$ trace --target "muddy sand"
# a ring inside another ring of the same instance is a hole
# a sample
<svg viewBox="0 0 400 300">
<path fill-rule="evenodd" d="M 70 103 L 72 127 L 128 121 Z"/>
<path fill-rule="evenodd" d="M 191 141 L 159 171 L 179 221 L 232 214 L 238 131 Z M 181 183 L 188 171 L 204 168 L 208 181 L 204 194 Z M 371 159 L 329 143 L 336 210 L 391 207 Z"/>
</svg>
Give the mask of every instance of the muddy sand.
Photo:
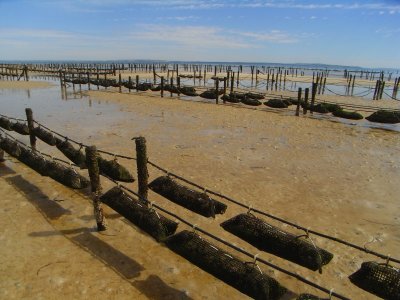
<svg viewBox="0 0 400 300">
<path fill-rule="evenodd" d="M 40 106 L 33 100 L 21 100 L 21 105 L 14 108 L 5 107 L 8 115 L 23 117 L 23 107 L 31 107 L 43 124 L 74 139 L 113 152 L 134 155 L 133 136 L 146 136 L 149 159 L 169 170 L 208 188 L 222 193 L 247 204 L 314 230 L 322 232 L 397 258 L 400 247 L 400 205 L 398 200 L 400 176 L 399 136 L 397 132 L 283 114 L 218 105 L 143 94 L 119 94 L 115 88 L 106 90 L 85 92 L 84 97 L 56 103 L 63 114 L 39 113 Z M 39 175 L 6 155 L 6 162 L 0 166 L 1 213 L 0 284 L 0 298 L 9 299 L 33 298 L 50 299 L 57 297 L 71 298 L 132 299 L 245 299 L 244 295 L 196 267 L 156 242 L 109 208 L 104 207 L 110 230 L 102 233 L 96 233 L 88 191 L 81 193 L 66 188 L 50 179 Z M 347 277 L 359 268 L 363 261 L 384 261 L 370 255 L 312 235 L 313 241 L 320 247 L 334 253 L 334 258 L 320 274 L 256 249 L 221 229 L 219 224 L 229 218 L 247 210 L 225 201 L 228 206 L 227 212 L 212 219 L 206 219 L 175 205 L 150 191 L 149 199 L 199 226 L 254 253 L 260 253 L 260 257 L 353 299 L 376 299 L 372 295 L 354 286 Z M 272 276 L 295 293 L 307 292 L 323 296 L 324 294 L 280 272 L 261 265 L 264 272 Z M 305 233 L 265 218 L 270 223 L 299 235 Z M 59 153 L 38 141 L 39 150 L 61 157 Z M 163 174 L 149 166 L 150 181 Z M 121 159 L 122 163 L 135 172 L 134 162 Z M 105 191 L 113 185 L 104 179 L 102 184 Z M 86 112 L 87 106 L 96 104 L 92 114 Z M 4 96 L 0 98 L 2 105 L 9 105 Z M 3 90 L 6 84 L 11 88 L 13 81 L 0 85 Z M 250 260 L 230 250 L 228 251 L 245 260 Z M 79 103 L 78 108 L 70 108 L 71 103 Z M 188 229 L 184 224 L 180 224 L 178 230 Z M 137 189 L 136 183 L 127 185 Z"/>
</svg>

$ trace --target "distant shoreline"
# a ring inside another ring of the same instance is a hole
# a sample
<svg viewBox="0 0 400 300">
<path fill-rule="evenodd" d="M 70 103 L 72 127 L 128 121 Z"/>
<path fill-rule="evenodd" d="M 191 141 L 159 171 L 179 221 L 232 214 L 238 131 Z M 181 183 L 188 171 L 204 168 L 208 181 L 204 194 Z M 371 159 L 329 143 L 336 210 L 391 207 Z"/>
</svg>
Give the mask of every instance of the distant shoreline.
<svg viewBox="0 0 400 300">
<path fill-rule="evenodd" d="M 155 63 L 174 64 L 194 64 L 225 65 L 239 66 L 237 65 L 250 66 L 252 65 L 257 66 L 284 67 L 295 68 L 320 69 L 355 70 L 363 71 L 372 70 L 381 70 L 389 72 L 400 72 L 400 67 L 395 68 L 379 67 L 366 67 L 319 63 L 287 63 L 265 62 L 252 62 L 228 61 L 224 62 L 220 61 L 191 61 L 169 60 L 124 59 L 110 60 L 71 60 L 67 59 L 63 60 L 0 60 L 0 63 L 14 63 L 18 64 L 25 63 L 29 64 L 42 63 L 117 63 L 121 64 L 126 63 L 151 64 Z"/>
</svg>

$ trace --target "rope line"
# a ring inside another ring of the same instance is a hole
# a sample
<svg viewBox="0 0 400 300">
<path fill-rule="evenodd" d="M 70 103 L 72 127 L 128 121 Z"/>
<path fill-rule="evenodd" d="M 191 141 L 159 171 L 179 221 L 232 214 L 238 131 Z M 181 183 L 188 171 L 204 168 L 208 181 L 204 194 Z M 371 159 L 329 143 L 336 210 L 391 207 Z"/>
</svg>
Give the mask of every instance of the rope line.
<svg viewBox="0 0 400 300">
<path fill-rule="evenodd" d="M 185 224 L 191 228 L 195 228 L 195 230 L 200 232 L 205 235 L 247 256 L 252 259 L 254 259 L 255 255 L 237 246 L 232 244 L 217 236 L 203 229 L 172 212 L 142 197 L 137 193 L 131 189 L 123 185 L 119 184 L 114 180 L 106 176 L 107 178 L 121 188 L 136 196 L 139 201 L 143 201 L 147 204 L 151 205 L 152 208 L 156 208 L 160 211 L 165 213 Z M 265 260 L 261 258 L 257 257 L 257 260 L 265 265 L 275 269 L 298 280 L 319 290 L 336 297 L 345 300 L 350 299 L 340 294 L 336 293 L 313 282 L 295 273 L 289 271 Z"/>
<path fill-rule="evenodd" d="M 300 230 L 307 231 L 313 234 L 342 244 L 348 246 L 366 253 L 371 254 L 383 259 L 388 259 L 393 262 L 400 263 L 400 259 L 393 258 L 368 249 L 343 240 L 338 238 L 333 237 L 326 234 L 315 231 L 286 220 L 268 213 L 252 207 L 251 210 L 259 214 L 270 218 L 291 226 L 295 228 Z M 191 181 L 173 173 L 167 170 L 148 160 L 149 164 L 159 170 L 184 182 L 196 187 L 202 191 L 206 191 L 211 194 L 219 197 L 233 203 L 246 209 L 250 207 L 241 202 L 217 192 L 208 189 Z"/>
</svg>

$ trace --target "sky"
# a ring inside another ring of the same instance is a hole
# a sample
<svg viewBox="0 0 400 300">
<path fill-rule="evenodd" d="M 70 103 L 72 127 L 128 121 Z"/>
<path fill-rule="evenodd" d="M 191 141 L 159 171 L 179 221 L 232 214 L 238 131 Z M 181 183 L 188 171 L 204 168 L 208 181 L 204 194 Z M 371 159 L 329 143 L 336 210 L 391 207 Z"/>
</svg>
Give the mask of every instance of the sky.
<svg viewBox="0 0 400 300">
<path fill-rule="evenodd" d="M 371 67 L 383 67 L 400 68 L 400 0 L 263 0 L 66 0 L 0 0 L 0 60 L 112 60 L 135 59 L 242 62 L 279 63 L 316 63 Z"/>
</svg>

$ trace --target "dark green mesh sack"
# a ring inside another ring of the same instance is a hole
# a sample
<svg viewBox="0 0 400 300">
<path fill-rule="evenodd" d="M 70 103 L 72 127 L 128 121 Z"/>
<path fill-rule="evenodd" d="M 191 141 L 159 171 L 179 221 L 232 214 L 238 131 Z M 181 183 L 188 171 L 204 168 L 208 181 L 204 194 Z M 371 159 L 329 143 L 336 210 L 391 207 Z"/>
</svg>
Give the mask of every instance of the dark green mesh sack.
<svg viewBox="0 0 400 300">
<path fill-rule="evenodd" d="M 179 90 L 179 92 L 187 96 L 198 96 L 198 94 L 196 92 L 195 88 L 191 87 L 180 87 Z"/>
<path fill-rule="evenodd" d="M 329 298 L 322 298 L 315 296 L 311 294 L 301 294 L 295 299 L 298 300 L 329 300 Z"/>
<path fill-rule="evenodd" d="M 140 83 L 137 85 L 137 89 L 140 91 L 146 91 L 150 89 L 151 89 L 152 85 L 151 83 Z"/>
<path fill-rule="evenodd" d="M 366 118 L 368 121 L 373 122 L 383 123 L 387 123 L 391 124 L 400 123 L 400 112 L 396 111 L 390 111 L 382 110 L 378 110 Z"/>
<path fill-rule="evenodd" d="M 21 153 L 21 146 L 20 148 L 17 142 L 5 137 L 0 137 L 0 148 L 10 155 L 14 157 L 18 158 Z"/>
<path fill-rule="evenodd" d="M 293 262 L 315 271 L 322 269 L 322 266 L 328 264 L 334 255 L 324 250 L 317 247 L 310 241 L 284 231 L 267 223 L 251 214 L 240 214 L 222 223 L 221 226 L 226 230 L 246 241 L 261 250 Z"/>
<path fill-rule="evenodd" d="M 214 89 L 210 89 L 205 91 L 198 95 L 201 97 L 207 99 L 215 99 L 216 97 L 216 90 Z M 224 91 L 220 89 L 218 94 L 221 95 L 222 95 Z"/>
<path fill-rule="evenodd" d="M 33 129 L 33 131 L 34 135 L 43 141 L 51 146 L 55 146 L 56 144 L 56 139 L 52 133 L 40 127 L 37 127 Z"/>
<path fill-rule="evenodd" d="M 43 176 L 47 176 L 48 174 L 48 170 L 47 161 L 43 156 L 36 152 L 29 149 L 27 149 L 23 147 L 21 147 L 21 153 L 18 159 L 20 161 Z"/>
<path fill-rule="evenodd" d="M 124 82 L 123 85 L 124 87 L 130 89 L 134 89 L 135 87 L 135 85 L 131 82 Z"/>
<path fill-rule="evenodd" d="M 246 263 L 241 261 L 237 258 L 216 247 L 193 232 L 185 230 L 168 238 L 165 243 L 169 248 L 189 261 L 219 279 L 237 289 L 241 292 L 255 299 L 278 299 L 285 294 L 287 290 L 274 279 L 264 274 L 252 263 Z"/>
<path fill-rule="evenodd" d="M 332 114 L 337 117 L 345 118 L 346 119 L 359 120 L 363 119 L 363 117 L 360 113 L 356 112 L 351 112 L 340 109 L 333 111 Z"/>
<path fill-rule="evenodd" d="M 155 85 L 154 87 L 154 84 L 151 88 L 151 91 L 160 91 L 161 90 L 161 86 L 159 85 Z"/>
<path fill-rule="evenodd" d="M 245 94 L 246 96 L 246 97 L 259 100 L 263 99 L 266 97 L 262 94 L 255 93 L 249 92 Z"/>
<path fill-rule="evenodd" d="M 100 197 L 100 200 L 107 205 L 154 238 L 158 241 L 162 241 L 175 232 L 179 224 L 159 214 L 154 210 L 149 208 L 144 204 L 137 201 L 131 198 L 118 187 L 114 187 Z"/>
<path fill-rule="evenodd" d="M 281 99 L 271 99 L 264 103 L 265 105 L 273 108 L 286 108 L 289 106 Z"/>
<path fill-rule="evenodd" d="M 240 99 L 234 97 L 230 95 L 225 94 L 225 95 L 222 96 L 221 99 L 228 102 L 235 103 L 240 103 Z"/>
<path fill-rule="evenodd" d="M 57 140 L 57 142 L 56 146 L 65 156 L 82 169 L 88 168 L 86 166 L 86 157 L 84 153 L 79 149 L 79 150 L 74 148 L 72 144 L 66 140 L 62 141 L 61 140 Z"/>
<path fill-rule="evenodd" d="M 2 127 L 2 128 L 10 131 L 12 130 L 11 127 L 11 123 L 9 119 L 8 118 L 0 117 L 0 127 Z"/>
<path fill-rule="evenodd" d="M 246 94 L 245 93 L 233 92 L 230 95 L 230 96 L 233 100 L 234 99 L 240 100 L 237 102 L 241 102 L 239 101 L 242 100 L 246 98 Z"/>
<path fill-rule="evenodd" d="M 241 100 L 242 103 L 247 105 L 254 106 L 258 106 L 262 104 L 259 100 L 250 98 L 246 96 L 245 98 Z"/>
<path fill-rule="evenodd" d="M 339 106 L 341 105 L 328 103 L 323 103 L 324 107 L 330 112 L 334 112 L 335 111 L 343 109 Z"/>
<path fill-rule="evenodd" d="M 73 168 L 62 165 L 53 160 L 47 162 L 47 175 L 58 182 L 68 187 L 75 189 L 80 189 L 85 188 L 89 185 L 89 181 L 74 170 Z"/>
<path fill-rule="evenodd" d="M 106 160 L 99 156 L 98 159 L 98 164 L 100 172 L 100 173 L 105 175 L 117 181 L 128 182 L 134 182 L 134 178 L 133 177 L 127 169 L 121 165 L 115 160 Z"/>
<path fill-rule="evenodd" d="M 329 113 L 329 111 L 327 107 L 322 103 L 318 103 L 320 104 L 315 105 L 311 108 L 310 106 L 310 109 L 311 111 L 316 112 L 323 114 Z"/>
<path fill-rule="evenodd" d="M 18 122 L 11 122 L 11 129 L 16 132 L 22 135 L 29 135 L 29 130 L 28 126 L 24 123 Z"/>
<path fill-rule="evenodd" d="M 385 299 L 392 300 L 400 300 L 400 270 L 393 267 L 385 264 L 381 264 L 374 262 L 364 262 L 359 270 L 349 276 L 350 281 L 354 284 L 360 288 L 365 290 L 375 295 Z"/>
<path fill-rule="evenodd" d="M 179 184 L 168 176 L 162 176 L 157 178 L 148 185 L 150 189 L 175 203 L 180 205 L 190 210 L 206 217 L 215 217 L 215 214 L 223 214 L 226 210 L 227 206 L 220 202 L 211 198 L 205 193 L 200 192 L 192 190 L 185 186 Z"/>
</svg>

